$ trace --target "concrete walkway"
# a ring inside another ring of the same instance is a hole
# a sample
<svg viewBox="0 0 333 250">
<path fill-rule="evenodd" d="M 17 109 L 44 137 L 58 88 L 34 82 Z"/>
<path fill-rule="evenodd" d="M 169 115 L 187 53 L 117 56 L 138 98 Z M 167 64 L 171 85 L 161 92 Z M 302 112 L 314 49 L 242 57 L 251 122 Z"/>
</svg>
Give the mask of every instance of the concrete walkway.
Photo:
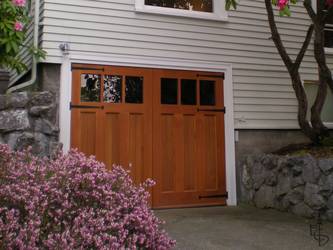
<svg viewBox="0 0 333 250">
<path fill-rule="evenodd" d="M 319 247 L 317 242 L 309 235 L 309 225 L 311 221 L 285 213 L 272 210 L 264 210 L 243 206 L 240 207 L 216 207 L 198 208 L 180 209 L 160 210 L 154 211 L 157 216 L 166 221 L 165 228 L 173 239 L 177 239 L 177 245 L 176 249 L 203 250 L 213 250 L 217 249 L 234 250 L 309 250 L 322 249 L 324 250 L 333 249 L 333 223 L 324 223 L 322 232 L 330 236 L 330 242 L 325 247 Z"/>
</svg>

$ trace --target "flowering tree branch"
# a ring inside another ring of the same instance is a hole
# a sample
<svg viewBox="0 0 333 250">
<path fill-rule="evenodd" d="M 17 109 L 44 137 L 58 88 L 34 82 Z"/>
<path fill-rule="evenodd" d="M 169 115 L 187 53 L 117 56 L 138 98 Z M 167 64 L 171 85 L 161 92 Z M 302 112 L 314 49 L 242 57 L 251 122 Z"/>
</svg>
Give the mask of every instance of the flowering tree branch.
<svg viewBox="0 0 333 250">
<path fill-rule="evenodd" d="M 326 22 L 332 18 L 333 12 L 333 0 L 325 0 L 317 1 L 317 12 L 313 9 L 311 0 L 304 0 L 303 5 L 310 18 L 311 23 L 308 29 L 305 39 L 299 52 L 294 62 L 291 59 L 284 46 L 277 27 L 273 10 L 273 6 L 277 6 L 280 16 L 291 16 L 290 6 L 297 3 L 297 0 L 265 0 L 265 5 L 268 17 L 268 21 L 271 31 L 272 39 L 278 51 L 280 56 L 286 67 L 289 73 L 293 88 L 297 98 L 298 104 L 298 121 L 301 129 L 314 143 L 320 143 L 325 137 L 329 136 L 328 130 L 324 125 L 321 118 L 321 112 L 326 99 L 328 85 L 333 93 L 333 82 L 331 72 L 327 65 L 324 47 L 324 29 Z M 319 68 L 318 73 L 319 82 L 318 89 L 315 101 L 311 108 L 311 124 L 307 118 L 308 102 L 299 71 L 300 66 L 303 60 L 305 54 L 310 44 L 312 37 L 314 37 L 314 56 Z M 226 5 L 227 9 L 234 7 L 235 9 L 235 0 L 226 0 Z"/>
<path fill-rule="evenodd" d="M 26 66 L 23 62 L 19 55 L 20 50 L 24 43 L 26 39 L 27 26 L 30 20 L 28 12 L 26 8 L 26 0 L 1 0 L 0 3 L 0 67 L 3 67 L 16 70 L 19 72 L 26 70 Z M 44 52 L 40 50 L 37 50 L 31 47 L 29 53 L 35 56 L 40 57 L 44 57 Z"/>
</svg>

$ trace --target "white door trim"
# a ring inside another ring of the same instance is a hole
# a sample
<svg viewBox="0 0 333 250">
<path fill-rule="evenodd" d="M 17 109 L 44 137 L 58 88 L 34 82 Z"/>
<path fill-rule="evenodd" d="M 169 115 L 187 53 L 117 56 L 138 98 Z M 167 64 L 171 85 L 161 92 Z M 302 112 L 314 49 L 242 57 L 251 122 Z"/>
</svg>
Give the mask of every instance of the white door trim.
<svg viewBox="0 0 333 250">
<path fill-rule="evenodd" d="M 63 57 L 61 68 L 60 84 L 60 88 L 59 113 L 59 128 L 60 126 L 59 140 L 62 144 L 64 153 L 67 153 L 70 148 L 70 143 L 71 121 L 71 113 L 69 107 L 71 100 L 72 83 L 71 64 L 69 54 L 65 54 Z"/>
<path fill-rule="evenodd" d="M 192 70 L 216 72 L 222 72 L 225 74 L 224 87 L 224 101 L 226 109 L 225 120 L 225 137 L 226 181 L 226 185 L 228 193 L 227 205 L 232 206 L 237 205 L 236 186 L 235 148 L 234 135 L 234 121 L 233 98 L 232 69 L 232 65 L 228 64 L 204 61 L 166 59 L 147 57 L 130 57 L 117 55 L 104 57 L 102 56 L 96 56 L 89 53 L 84 53 L 78 54 L 72 53 L 63 57 L 61 72 L 60 95 L 60 141 L 63 145 L 64 152 L 67 152 L 70 148 L 70 126 L 71 114 L 69 109 L 69 105 L 71 100 L 71 88 L 72 84 L 71 63 L 108 65 L 134 67 L 155 68 L 176 69 L 185 70 Z"/>
</svg>

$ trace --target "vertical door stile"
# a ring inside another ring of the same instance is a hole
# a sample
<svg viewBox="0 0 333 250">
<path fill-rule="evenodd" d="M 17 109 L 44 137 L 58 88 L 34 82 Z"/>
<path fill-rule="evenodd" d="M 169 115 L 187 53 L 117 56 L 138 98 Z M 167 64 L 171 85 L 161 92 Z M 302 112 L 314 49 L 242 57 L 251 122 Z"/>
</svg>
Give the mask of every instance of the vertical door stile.
<svg viewBox="0 0 333 250">
<path fill-rule="evenodd" d="M 128 149 L 129 149 L 128 145 L 129 143 L 129 111 L 126 109 L 121 108 L 120 111 L 120 118 L 119 125 L 120 123 L 119 130 L 120 128 L 119 134 L 121 135 L 120 138 L 119 144 L 120 148 L 120 163 L 124 168 L 128 168 L 129 160 L 128 153 L 129 155 Z M 124 74 L 123 77 L 123 104 L 126 105 L 126 100 L 125 102 L 126 96 L 125 97 L 126 90 L 126 74 Z"/>
<path fill-rule="evenodd" d="M 104 152 L 105 148 L 104 139 L 105 138 L 104 133 L 104 109 L 100 109 L 96 111 L 96 159 L 100 161 L 102 161 L 105 159 Z M 104 81 L 104 74 L 101 74 L 100 87 L 101 91 L 100 92 L 100 101 L 101 105 L 103 105 L 103 101 Z"/>
<path fill-rule="evenodd" d="M 71 147 L 74 148 L 78 148 L 79 146 L 79 126 L 76 125 L 79 123 L 79 114 L 78 110 L 71 110 Z M 72 98 L 71 102 L 78 103 L 77 99 L 76 101 L 78 94 L 77 95 L 78 84 L 78 79 L 79 79 L 78 75 L 78 71 L 72 71 L 72 77 L 73 81 L 72 86 Z M 68 106 L 69 109 L 70 105 L 70 103 Z"/>
<path fill-rule="evenodd" d="M 153 155 L 152 153 L 153 160 L 152 165 L 153 163 L 152 174 L 153 178 L 156 183 L 153 189 L 152 193 L 153 207 L 159 203 L 159 197 L 162 190 L 161 188 L 162 182 L 161 184 L 162 177 L 161 168 L 157 165 L 157 161 L 161 159 L 161 143 L 160 130 L 161 126 L 159 112 L 160 114 L 159 100 L 160 92 L 161 92 L 159 80 L 159 76 L 158 71 L 153 71 L 153 93 L 152 97 L 153 101 L 153 125 L 152 123 L 153 129 Z"/>
<path fill-rule="evenodd" d="M 175 137 L 174 143 L 173 143 L 172 147 L 175 153 L 175 158 L 174 162 L 176 166 L 175 165 L 174 186 L 174 192 L 183 192 L 184 190 L 184 148 L 185 146 L 183 142 L 184 138 L 184 130 L 183 132 L 184 127 L 183 126 L 184 114 L 177 112 L 174 114 L 175 118 L 175 125 L 173 128 L 173 133 Z M 181 90 L 180 81 L 178 84 L 178 89 L 179 97 L 181 97 Z M 180 80 L 180 75 L 177 75 L 178 81 Z M 177 108 L 178 110 L 180 103 L 180 102 L 179 101 Z"/>
<path fill-rule="evenodd" d="M 146 116 L 144 117 L 145 121 L 144 136 L 143 140 L 145 140 L 146 141 L 148 145 L 144 153 L 145 158 L 145 162 L 148 166 L 144 167 L 145 171 L 145 178 L 149 178 L 153 179 L 153 169 L 152 171 L 153 166 L 152 164 L 153 158 L 152 160 L 153 154 L 153 109 L 154 105 L 153 104 L 153 70 L 150 70 L 150 72 L 148 72 L 149 76 L 148 80 L 145 87 L 147 91 L 145 96 L 144 98 L 145 106 L 145 110 Z"/>
</svg>

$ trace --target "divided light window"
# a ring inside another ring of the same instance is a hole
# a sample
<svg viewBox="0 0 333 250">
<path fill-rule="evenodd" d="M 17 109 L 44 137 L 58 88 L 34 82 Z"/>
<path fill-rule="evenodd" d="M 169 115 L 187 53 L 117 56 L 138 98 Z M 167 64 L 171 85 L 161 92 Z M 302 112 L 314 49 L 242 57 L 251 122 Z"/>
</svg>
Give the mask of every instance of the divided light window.
<svg viewBox="0 0 333 250">
<path fill-rule="evenodd" d="M 149 5 L 153 6 L 169 8 L 186 10 L 193 11 L 207 12 L 212 13 L 213 11 L 213 0 L 145 0 L 145 5 Z"/>
<path fill-rule="evenodd" d="M 201 19 L 219 21 L 227 21 L 228 15 L 224 5 L 225 1 L 223 0 L 135 0 L 135 11 L 147 14 L 153 14 L 175 16 L 181 17 Z"/>
<path fill-rule="evenodd" d="M 325 47 L 332 48 L 333 48 L 333 17 L 331 17 L 328 21 L 328 22 L 325 27 L 324 33 L 325 39 Z"/>
</svg>

